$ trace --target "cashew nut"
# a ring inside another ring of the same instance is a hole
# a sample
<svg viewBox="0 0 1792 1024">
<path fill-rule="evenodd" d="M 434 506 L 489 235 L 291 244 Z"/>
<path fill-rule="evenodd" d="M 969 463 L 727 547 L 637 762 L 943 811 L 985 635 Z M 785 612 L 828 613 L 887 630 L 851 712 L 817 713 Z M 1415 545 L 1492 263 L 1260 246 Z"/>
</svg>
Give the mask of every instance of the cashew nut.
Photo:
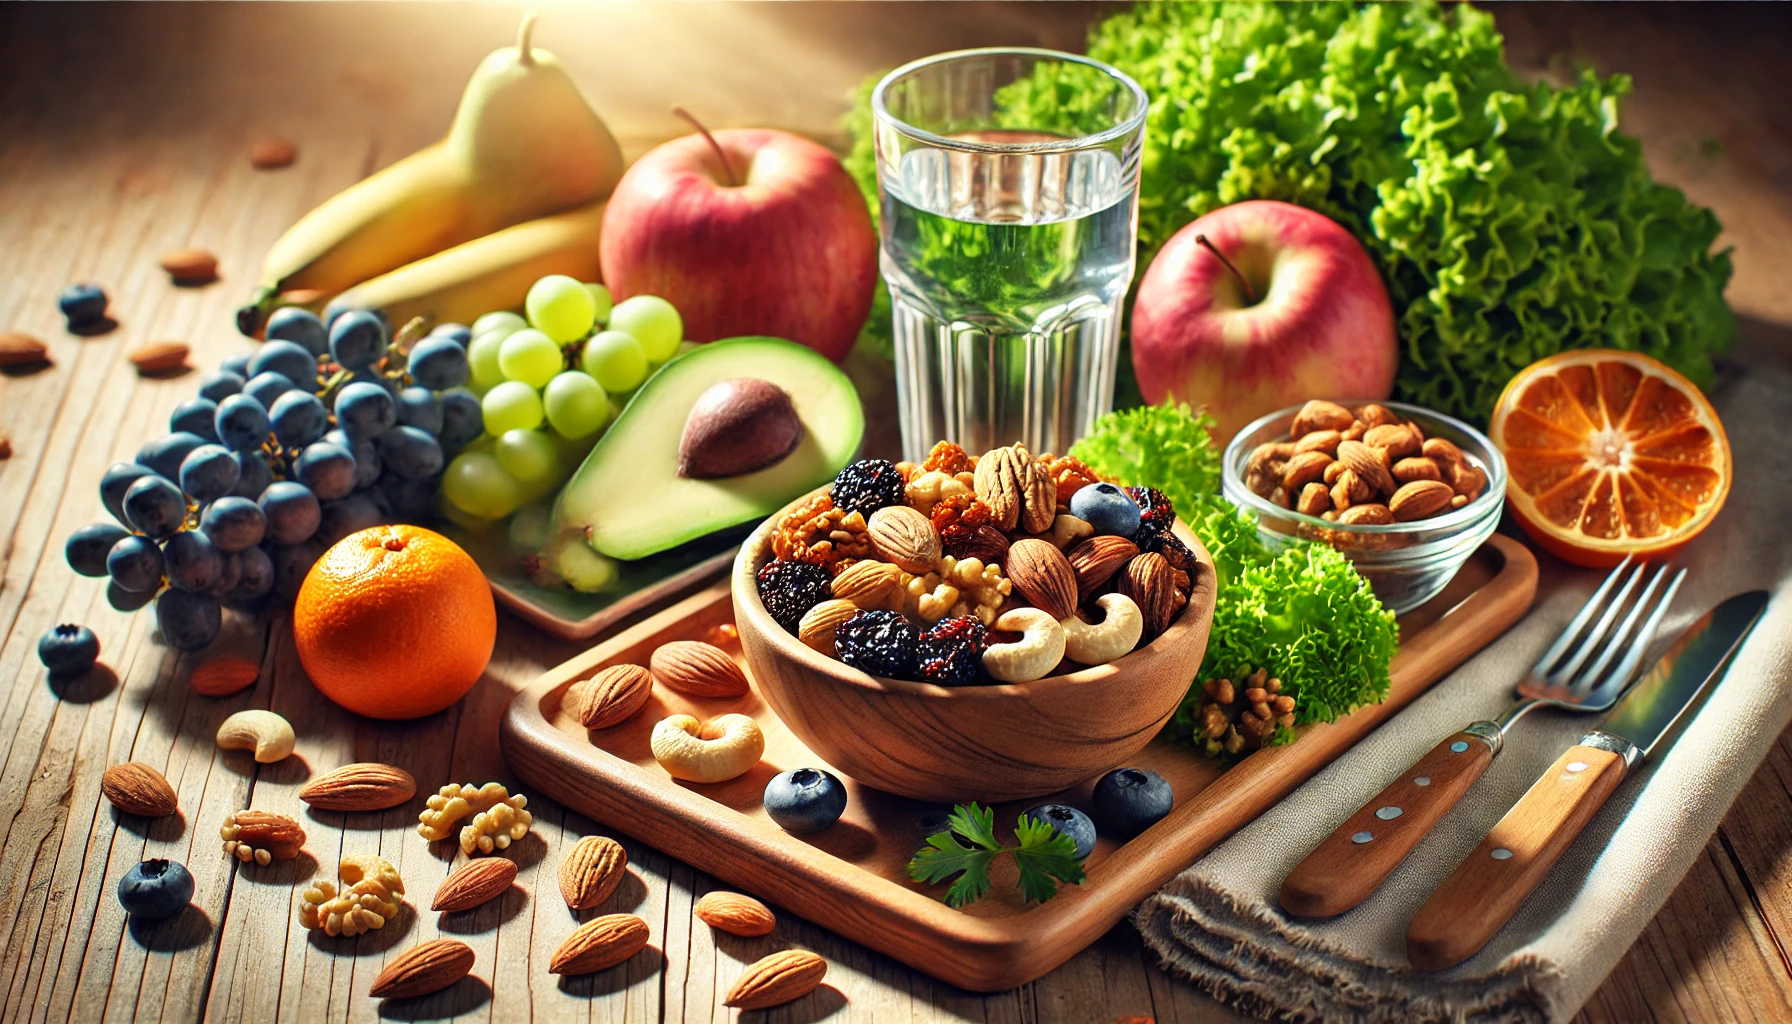
<svg viewBox="0 0 1792 1024">
<path fill-rule="evenodd" d="M 726 781 L 744 774 L 759 761 L 764 751 L 764 738 L 756 722 L 744 714 L 725 714 L 704 724 L 691 715 L 673 715 L 657 723 L 652 733 L 651 748 L 656 759 L 672 777 L 692 782 L 711 783 Z"/>
<path fill-rule="evenodd" d="M 984 668 L 991 677 L 1006 682 L 1024 682 L 1038 679 L 1046 675 L 1064 658 L 1066 640 L 1064 627 L 1046 611 L 1032 607 L 1022 607 L 1005 612 L 994 624 L 996 630 L 1023 633 L 1022 638 L 1017 642 L 992 645 L 982 655 Z"/>
<path fill-rule="evenodd" d="M 295 736 L 292 726 L 280 715 L 267 710 L 254 709 L 234 713 L 223 721 L 215 737 L 218 748 L 229 750 L 240 749 L 253 751 L 254 760 L 261 763 L 273 763 L 281 760 L 293 753 Z"/>
<path fill-rule="evenodd" d="M 1065 637 L 1065 652 L 1070 659 L 1085 665 L 1105 664 L 1131 652 L 1143 634 L 1143 618 L 1141 610 L 1131 598 L 1121 593 L 1112 593 L 1102 597 L 1096 602 L 1103 612 L 1102 622 L 1091 624 L 1073 615 L 1061 622 Z"/>
</svg>

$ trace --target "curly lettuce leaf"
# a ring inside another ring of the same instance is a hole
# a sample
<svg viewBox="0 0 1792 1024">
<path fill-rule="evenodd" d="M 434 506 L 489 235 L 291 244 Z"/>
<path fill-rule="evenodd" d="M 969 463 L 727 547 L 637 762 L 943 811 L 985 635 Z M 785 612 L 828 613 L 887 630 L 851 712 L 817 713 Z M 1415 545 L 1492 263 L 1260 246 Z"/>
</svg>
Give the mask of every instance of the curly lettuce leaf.
<svg viewBox="0 0 1792 1024">
<path fill-rule="evenodd" d="M 1221 475 L 1220 459 L 1209 432 L 1214 424 L 1204 411 L 1191 411 L 1187 405 L 1172 406 L 1144 406 L 1107 413 L 1098 420 L 1087 434 L 1073 445 L 1070 454 L 1101 474 L 1130 483 L 1145 481 L 1165 493 L 1177 509 L 1193 505 L 1199 497 L 1218 492 Z"/>
</svg>

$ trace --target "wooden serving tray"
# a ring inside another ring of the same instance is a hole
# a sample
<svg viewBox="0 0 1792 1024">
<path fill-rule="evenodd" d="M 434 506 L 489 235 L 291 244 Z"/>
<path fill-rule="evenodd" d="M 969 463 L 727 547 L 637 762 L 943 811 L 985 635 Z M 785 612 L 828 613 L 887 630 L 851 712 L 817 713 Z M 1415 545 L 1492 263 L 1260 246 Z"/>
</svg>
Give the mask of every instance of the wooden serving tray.
<svg viewBox="0 0 1792 1024">
<path fill-rule="evenodd" d="M 1304 727 L 1297 742 L 1249 756 L 1227 770 L 1164 737 L 1154 741 L 1133 762 L 1168 778 L 1176 796 L 1171 815 L 1124 845 L 1102 838 L 1086 862 L 1087 880 L 1042 904 L 1027 905 L 1014 888 L 1010 859 L 999 862 L 990 894 L 960 911 L 939 901 L 943 888 L 908 881 L 904 866 L 950 808 L 887 795 L 845 779 L 851 797 L 843 820 L 821 833 L 796 837 L 777 828 L 760 808 L 763 788 L 773 774 L 796 767 L 829 767 L 793 736 L 756 692 L 729 700 L 698 700 L 658 687 L 644 710 L 618 728 L 589 732 L 561 709 L 566 687 L 615 662 L 646 665 L 654 648 L 669 640 L 698 638 L 734 617 L 728 584 L 718 582 L 541 676 L 513 700 L 500 727 L 501 744 L 509 765 L 527 784 L 562 803 L 749 892 L 957 986 L 982 992 L 1009 988 L 1042 976 L 1094 941 L 1158 887 L 1307 779 L 1521 617 L 1534 596 L 1538 568 L 1532 554 L 1510 538 L 1495 535 L 1474 555 L 1444 593 L 1399 620 L 1403 640 L 1393 668 L 1389 699 L 1328 724 Z M 687 712 L 706 719 L 729 711 L 753 715 L 766 737 L 762 762 L 740 779 L 708 786 L 675 782 L 656 764 L 648 745 L 653 724 L 667 715 Z M 1088 809 L 1090 782 L 1056 797 L 996 805 L 998 827 L 1006 834 L 1021 810 L 1049 799 Z"/>
</svg>

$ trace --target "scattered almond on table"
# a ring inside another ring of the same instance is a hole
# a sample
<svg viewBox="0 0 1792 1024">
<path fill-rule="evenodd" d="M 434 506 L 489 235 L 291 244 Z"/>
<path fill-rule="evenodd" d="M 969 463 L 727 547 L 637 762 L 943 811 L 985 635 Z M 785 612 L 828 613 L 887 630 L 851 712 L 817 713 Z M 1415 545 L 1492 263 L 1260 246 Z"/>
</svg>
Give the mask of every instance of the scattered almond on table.
<svg viewBox="0 0 1792 1024">
<path fill-rule="evenodd" d="M 379 763 L 363 762 L 345 765 L 310 780 L 299 791 L 298 798 L 315 809 L 348 812 L 378 811 L 398 806 L 409 801 L 416 793 L 415 779 L 403 769 Z"/>
<path fill-rule="evenodd" d="M 513 884 L 518 872 L 515 862 L 501 857 L 488 857 L 471 860 L 449 875 L 438 889 L 431 906 L 432 911 L 445 912 L 457 912 L 473 909 L 503 894 Z"/>
<path fill-rule="evenodd" d="M 218 260 L 214 255 L 204 250 L 195 248 L 181 248 L 164 253 L 160 259 L 160 265 L 176 285 L 198 285 L 208 283 L 217 279 Z"/>
<path fill-rule="evenodd" d="M 140 375 L 166 374 L 184 368 L 190 349 L 185 343 L 171 341 L 150 342 L 133 350 L 128 358 Z"/>
<path fill-rule="evenodd" d="M 612 894 L 626 874 L 627 856 L 625 849 L 613 839 L 601 836 L 587 836 L 580 839 L 562 860 L 558 872 L 559 885 L 567 906 L 575 911 L 591 909 L 601 904 Z"/>
<path fill-rule="evenodd" d="M 12 368 L 48 365 L 49 359 L 46 345 L 34 336 L 18 331 L 0 332 L 0 367 Z"/>
<path fill-rule="evenodd" d="M 429 994 L 451 986 L 467 975 L 476 960 L 475 952 L 466 944 L 455 939 L 439 938 L 421 944 L 396 956 L 376 978 L 368 993 L 375 998 L 407 998 Z"/>
<path fill-rule="evenodd" d="M 173 788 L 163 775 L 151 766 L 138 762 L 125 762 L 109 767 L 102 775 L 101 792 L 121 812 L 148 818 L 164 817 L 175 813 L 178 808 L 178 798 Z"/>
<path fill-rule="evenodd" d="M 249 156 L 252 166 L 258 169 L 277 169 L 289 166 L 295 161 L 297 154 L 297 146 L 288 139 L 275 136 L 268 136 L 256 141 L 251 147 Z"/>
<path fill-rule="evenodd" d="M 777 922 L 771 910 L 758 900 L 738 893 L 722 891 L 714 891 L 704 895 L 694 907 L 695 915 L 712 928 L 730 934 L 745 937 L 756 937 L 771 934 Z"/>
<path fill-rule="evenodd" d="M 569 691 L 567 704 L 569 712 L 588 729 L 597 730 L 610 728 L 629 720 L 644 707 L 652 692 L 653 678 L 649 670 L 639 665 L 621 664 L 606 667 L 595 674 L 591 679 L 574 684 Z"/>
<path fill-rule="evenodd" d="M 576 929 L 558 948 L 551 959 L 549 972 L 556 975 L 571 975 L 592 973 L 622 963 L 646 947 L 650 934 L 648 924 L 641 918 L 632 914 L 612 914 L 595 918 Z"/>
<path fill-rule="evenodd" d="M 784 950 L 770 955 L 749 966 L 737 980 L 724 1001 L 724 1005 L 745 1010 L 763 1009 L 787 1003 L 813 992 L 820 984 L 827 971 L 826 961 L 817 954 L 804 950 Z"/>
<path fill-rule="evenodd" d="M 189 676 L 189 685 L 193 691 L 203 696 L 218 697 L 232 695 L 254 684 L 259 675 L 259 666 L 244 658 L 225 657 L 212 660 L 195 667 Z"/>
</svg>

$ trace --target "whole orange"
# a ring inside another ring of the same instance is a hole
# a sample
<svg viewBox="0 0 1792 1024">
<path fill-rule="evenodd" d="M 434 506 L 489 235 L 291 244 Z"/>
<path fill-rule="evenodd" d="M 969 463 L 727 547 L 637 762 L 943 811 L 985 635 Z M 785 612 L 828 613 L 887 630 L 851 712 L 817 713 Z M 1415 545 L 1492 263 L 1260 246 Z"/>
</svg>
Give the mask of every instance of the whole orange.
<svg viewBox="0 0 1792 1024">
<path fill-rule="evenodd" d="M 488 583 L 473 559 L 450 539 L 427 529 L 406 525 L 371 527 L 344 538 L 323 554 L 307 574 L 296 600 L 293 623 L 297 652 L 316 688 L 344 708 L 377 719 L 409 719 L 438 712 L 461 698 L 478 680 L 490 658 L 495 643 L 496 613 Z"/>
</svg>

